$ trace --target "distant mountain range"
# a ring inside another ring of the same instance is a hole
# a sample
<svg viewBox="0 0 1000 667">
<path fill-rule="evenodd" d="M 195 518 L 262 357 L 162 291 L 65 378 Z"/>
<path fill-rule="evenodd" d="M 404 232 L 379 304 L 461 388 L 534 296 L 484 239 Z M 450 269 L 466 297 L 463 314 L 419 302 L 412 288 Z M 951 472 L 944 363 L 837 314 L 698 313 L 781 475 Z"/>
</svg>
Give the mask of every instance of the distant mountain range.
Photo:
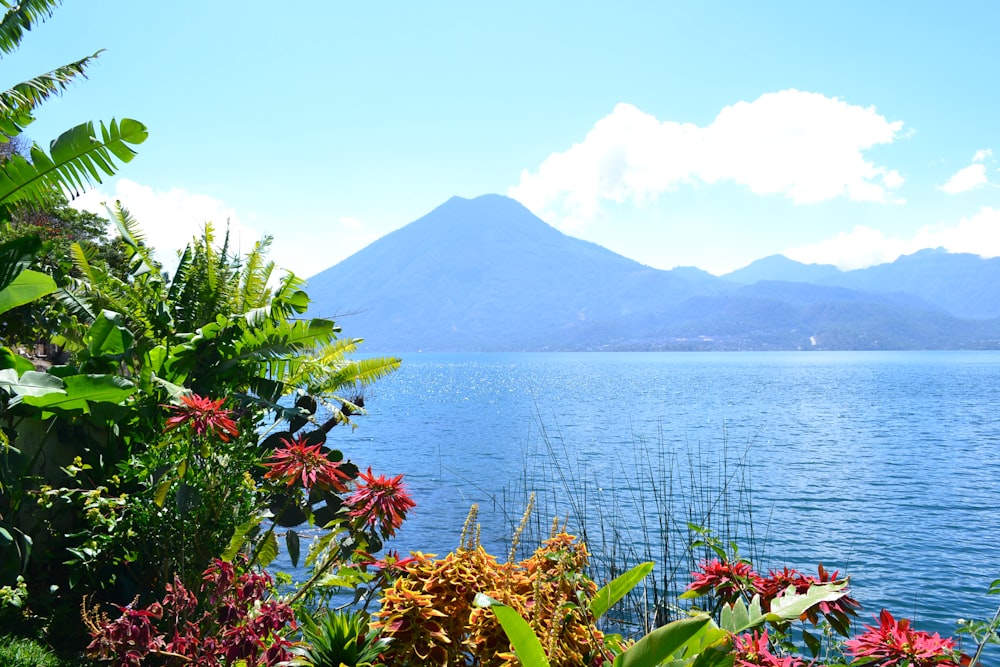
<svg viewBox="0 0 1000 667">
<path fill-rule="evenodd" d="M 499 195 L 485 195 L 471 200 L 455 197 L 422 218 L 386 236 L 309 280 L 310 315 L 335 318 L 348 336 L 365 338 L 364 351 L 389 353 L 439 351 L 604 350 L 989 349 L 1000 348 L 1000 261 L 926 250 L 884 265 L 844 273 L 832 266 L 799 264 L 782 256 L 767 257 L 721 278 L 690 267 L 664 271 L 647 267 L 594 244 L 563 235 L 515 201 Z"/>
</svg>

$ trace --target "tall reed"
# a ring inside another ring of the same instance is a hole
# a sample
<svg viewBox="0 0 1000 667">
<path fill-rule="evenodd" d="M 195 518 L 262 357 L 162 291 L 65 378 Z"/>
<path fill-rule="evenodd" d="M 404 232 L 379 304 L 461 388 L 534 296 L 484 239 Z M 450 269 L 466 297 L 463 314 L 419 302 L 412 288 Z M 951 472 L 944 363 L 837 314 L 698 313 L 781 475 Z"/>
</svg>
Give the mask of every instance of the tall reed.
<svg viewBox="0 0 1000 667">
<path fill-rule="evenodd" d="M 667 443 L 660 428 L 653 440 L 632 433 L 632 446 L 626 451 L 615 451 L 595 469 L 595 460 L 578 455 L 560 435 L 540 426 L 541 448 L 526 445 L 522 451 L 523 467 L 518 477 L 501 490 L 498 502 L 510 535 L 520 536 L 513 549 L 524 556 L 549 535 L 552 517 L 559 518 L 586 543 L 591 553 L 590 576 L 600 584 L 608 581 L 641 562 L 654 561 L 655 570 L 606 617 L 607 629 L 627 635 L 641 635 L 682 615 L 683 608 L 678 599 L 698 561 L 712 557 L 707 547 L 692 547 L 706 530 L 722 542 L 749 546 L 748 556 L 760 564 L 764 544 L 754 532 L 754 509 L 748 456 L 754 440 L 750 436 L 741 448 L 732 450 L 725 427 L 720 442 L 711 447 L 704 443 Z M 533 501 L 534 510 L 522 521 L 522 509 Z"/>
</svg>

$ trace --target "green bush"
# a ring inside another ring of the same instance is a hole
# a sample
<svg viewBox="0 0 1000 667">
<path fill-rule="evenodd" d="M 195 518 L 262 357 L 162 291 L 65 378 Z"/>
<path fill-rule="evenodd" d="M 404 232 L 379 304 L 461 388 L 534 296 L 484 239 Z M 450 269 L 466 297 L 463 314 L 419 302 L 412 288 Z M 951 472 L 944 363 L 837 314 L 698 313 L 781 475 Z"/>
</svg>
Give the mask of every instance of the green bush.
<svg viewBox="0 0 1000 667">
<path fill-rule="evenodd" d="M 57 655 L 45 646 L 37 641 L 31 639 L 8 636 L 0 636 L 0 665 L 7 667 L 60 667 L 61 663 Z"/>
</svg>

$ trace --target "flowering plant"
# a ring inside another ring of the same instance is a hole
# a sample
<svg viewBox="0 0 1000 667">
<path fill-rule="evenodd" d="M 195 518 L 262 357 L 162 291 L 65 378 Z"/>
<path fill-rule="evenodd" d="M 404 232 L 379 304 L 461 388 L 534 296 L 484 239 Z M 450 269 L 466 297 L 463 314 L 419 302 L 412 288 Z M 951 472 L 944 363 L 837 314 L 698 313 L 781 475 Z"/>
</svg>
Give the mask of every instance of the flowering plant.
<svg viewBox="0 0 1000 667">
<path fill-rule="evenodd" d="M 161 600 L 143 608 L 115 605 L 121 613 L 114 621 L 100 612 L 84 609 L 84 617 L 93 638 L 87 649 L 88 657 L 110 661 L 114 667 L 138 667 L 149 664 L 214 666 L 235 664 L 239 660 L 249 667 L 260 667 L 285 664 L 292 658 L 292 644 L 286 636 L 296 629 L 294 613 L 289 605 L 270 596 L 272 582 L 269 574 L 244 570 L 245 561 L 231 564 L 217 559 L 204 573 L 202 585 L 197 595 L 188 590 L 177 576 Z"/>
</svg>

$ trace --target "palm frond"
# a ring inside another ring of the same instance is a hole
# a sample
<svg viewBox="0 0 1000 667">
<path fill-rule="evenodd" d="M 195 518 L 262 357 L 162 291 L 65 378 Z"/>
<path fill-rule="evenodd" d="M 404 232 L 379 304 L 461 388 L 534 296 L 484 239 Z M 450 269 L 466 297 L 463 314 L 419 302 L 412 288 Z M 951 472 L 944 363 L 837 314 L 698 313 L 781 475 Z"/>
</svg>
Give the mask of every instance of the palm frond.
<svg viewBox="0 0 1000 667">
<path fill-rule="evenodd" d="M 0 131 L 9 136 L 17 135 L 32 120 L 31 114 L 44 100 L 61 93 L 77 78 L 86 77 L 85 69 L 99 55 L 99 51 L 92 55 L 15 85 L 8 90 L 0 92 Z"/>
<path fill-rule="evenodd" d="M 21 0 L 17 2 L 2 0 L 0 4 L 7 10 L 0 22 L 0 51 L 7 53 L 13 52 L 19 45 L 24 33 L 51 16 L 55 8 L 60 4 L 60 0 Z"/>
<path fill-rule="evenodd" d="M 145 244 L 145 237 L 140 228 L 138 221 L 131 215 L 130 211 L 123 206 L 120 201 L 116 200 L 114 207 L 106 207 L 108 214 L 118 231 L 122 242 L 128 249 L 129 255 L 128 259 L 130 276 L 136 277 L 152 271 L 155 264 L 150 250 Z"/>
<path fill-rule="evenodd" d="M 52 142 L 49 155 L 36 145 L 31 148 L 31 162 L 16 154 L 0 165 L 0 204 L 32 197 L 41 197 L 53 186 L 63 187 L 75 196 L 85 187 L 101 182 L 101 174 L 112 175 L 116 172 L 116 160 L 124 163 L 131 161 L 135 153 L 131 146 L 142 142 L 148 137 L 145 125 L 130 119 L 124 119 L 119 123 L 113 119 L 108 127 L 101 123 L 101 139 L 96 138 L 93 122 L 84 123 L 69 130 Z"/>
<path fill-rule="evenodd" d="M 186 246 L 181 254 L 179 258 L 178 265 L 170 281 L 170 287 L 167 294 L 167 301 L 170 303 L 176 303 L 179 296 L 187 283 L 191 269 L 192 253 L 190 246 Z"/>
<path fill-rule="evenodd" d="M 377 357 L 358 360 L 345 360 L 340 364 L 329 367 L 329 371 L 324 374 L 318 374 L 311 379 L 309 388 L 312 393 L 323 394 L 336 393 L 350 387 L 359 389 L 368 386 L 398 370 L 401 364 L 401 359 L 389 357 Z"/>
<path fill-rule="evenodd" d="M 266 261 L 266 255 L 271 243 L 271 237 L 267 236 L 256 243 L 253 250 L 245 256 L 244 263 L 239 282 L 238 305 L 239 312 L 246 312 L 266 305 L 271 296 L 267 291 L 267 286 L 275 268 L 274 261 Z"/>
</svg>

